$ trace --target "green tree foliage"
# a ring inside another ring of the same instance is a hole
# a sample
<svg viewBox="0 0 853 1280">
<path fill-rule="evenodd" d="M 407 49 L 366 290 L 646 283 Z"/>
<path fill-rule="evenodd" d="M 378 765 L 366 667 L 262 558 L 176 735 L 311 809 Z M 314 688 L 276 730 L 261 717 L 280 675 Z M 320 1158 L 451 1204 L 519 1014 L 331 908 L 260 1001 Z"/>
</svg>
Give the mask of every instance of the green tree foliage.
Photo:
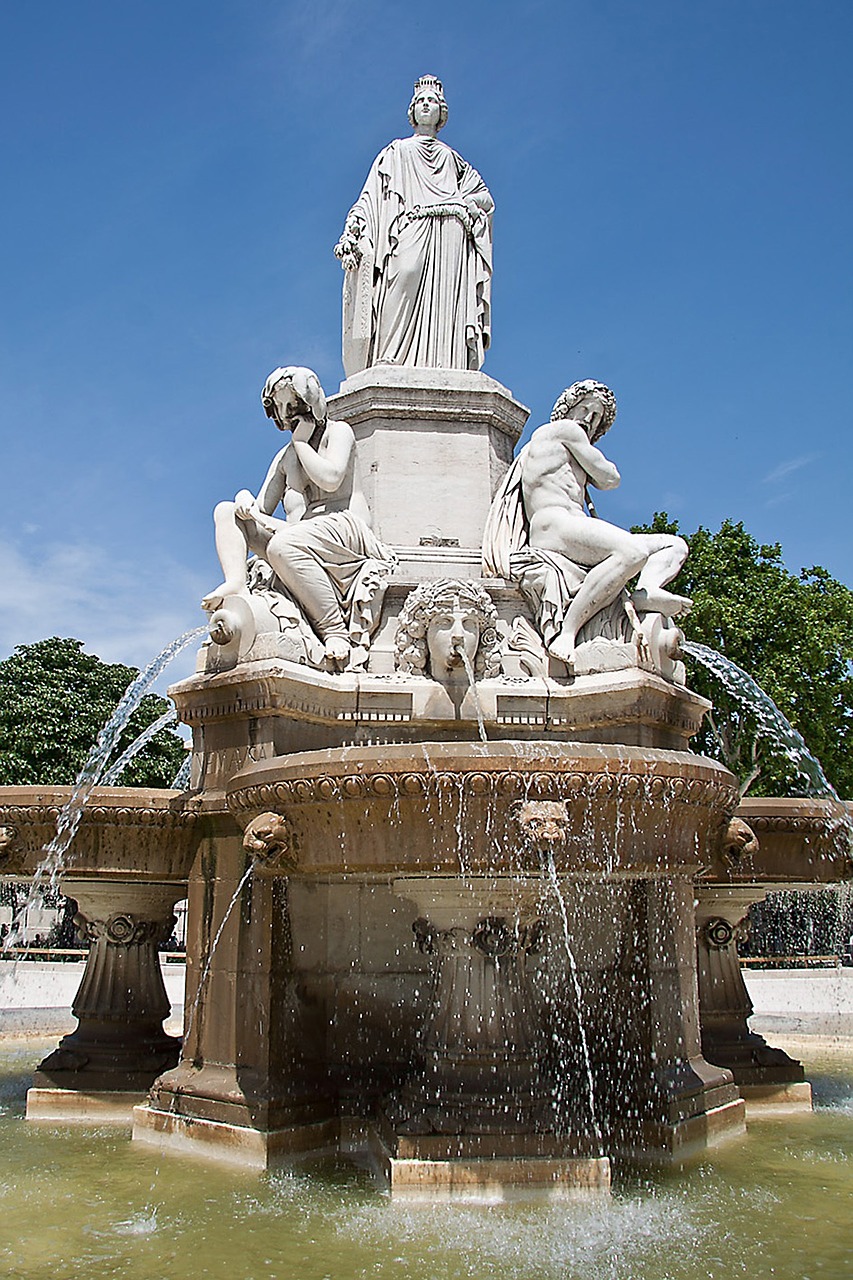
<svg viewBox="0 0 853 1280">
<path fill-rule="evenodd" d="M 79 640 L 54 638 L 19 647 L 0 666 L 0 785 L 70 784 L 74 781 L 99 733 L 138 671 L 125 665 L 104 663 L 97 657 L 84 653 Z M 186 755 L 180 737 L 169 728 L 160 731 L 122 774 L 117 785 L 169 787 Z M 130 720 L 117 745 L 113 759 L 168 708 L 167 701 L 155 695 L 146 695 Z"/>
<path fill-rule="evenodd" d="M 650 529 L 685 535 L 691 552 L 672 589 L 694 599 L 694 609 L 681 625 L 687 637 L 717 650 L 751 675 L 803 737 L 810 751 L 819 759 L 830 782 L 843 797 L 853 793 L 853 591 L 816 566 L 793 575 L 784 565 L 779 544 L 759 545 L 740 522 L 726 520 L 715 534 L 702 527 L 688 536 L 664 513 L 656 513 Z M 756 739 L 754 721 L 699 664 L 688 658 L 691 687 L 714 702 L 714 717 L 694 742 L 695 748 L 724 761 L 756 795 L 796 794 L 799 785 L 787 762 L 764 740 Z"/>
</svg>

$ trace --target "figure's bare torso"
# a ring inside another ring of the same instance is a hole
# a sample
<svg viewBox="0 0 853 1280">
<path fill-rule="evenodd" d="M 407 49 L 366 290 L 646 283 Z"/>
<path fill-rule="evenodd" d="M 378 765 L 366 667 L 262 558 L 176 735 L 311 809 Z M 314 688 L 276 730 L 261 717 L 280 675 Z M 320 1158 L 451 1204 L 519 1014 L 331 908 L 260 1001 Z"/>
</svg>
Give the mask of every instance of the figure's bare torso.
<svg viewBox="0 0 853 1280">
<path fill-rule="evenodd" d="M 585 471 L 568 448 L 554 424 L 545 424 L 534 433 L 527 447 L 522 470 L 522 486 L 525 509 L 532 524 L 537 516 L 548 508 L 557 507 L 568 514 L 584 516 L 584 490 L 587 478 Z"/>
</svg>

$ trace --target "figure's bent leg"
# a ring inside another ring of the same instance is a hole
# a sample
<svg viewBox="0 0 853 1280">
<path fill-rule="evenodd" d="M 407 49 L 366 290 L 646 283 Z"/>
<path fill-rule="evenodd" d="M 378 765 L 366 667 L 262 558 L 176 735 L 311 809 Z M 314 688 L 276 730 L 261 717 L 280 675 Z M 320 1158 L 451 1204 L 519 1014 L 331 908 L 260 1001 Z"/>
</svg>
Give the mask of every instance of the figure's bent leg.
<svg viewBox="0 0 853 1280">
<path fill-rule="evenodd" d="M 648 551 L 648 558 L 638 580 L 637 586 L 632 596 L 635 607 L 642 612 L 657 612 L 670 617 L 682 616 L 689 612 L 693 602 L 688 598 L 665 590 L 665 586 L 678 574 L 688 554 L 688 546 L 684 539 L 673 535 L 659 534 L 655 535 L 634 535 L 646 544 Z"/>
<path fill-rule="evenodd" d="M 244 523 L 237 519 L 235 502 L 220 502 L 214 511 L 215 545 L 225 578 L 223 582 L 202 600 L 202 608 L 211 613 L 220 608 L 225 597 L 229 595 L 245 595 L 247 588 L 247 556 L 249 548 L 247 532 Z"/>
<path fill-rule="evenodd" d="M 550 653 L 565 662 L 571 672 L 573 668 L 577 632 L 597 613 L 615 600 L 625 585 L 643 566 L 645 555 L 644 550 L 626 545 L 590 569 L 567 611 L 560 634 L 549 647 Z"/>
<path fill-rule="evenodd" d="M 335 662 L 344 662 L 349 655 L 351 647 L 350 639 L 337 594 L 328 575 L 313 556 L 288 538 L 284 532 L 272 537 L 266 549 L 266 558 L 284 585 L 303 609 L 311 624 L 325 645 L 327 656 Z"/>
</svg>

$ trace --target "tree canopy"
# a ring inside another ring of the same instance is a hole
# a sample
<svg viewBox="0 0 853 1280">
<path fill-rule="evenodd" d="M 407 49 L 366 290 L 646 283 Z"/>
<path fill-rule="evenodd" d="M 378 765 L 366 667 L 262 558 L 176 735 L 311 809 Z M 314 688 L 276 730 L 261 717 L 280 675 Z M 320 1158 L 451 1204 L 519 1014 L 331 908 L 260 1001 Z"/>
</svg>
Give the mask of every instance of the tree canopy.
<svg viewBox="0 0 853 1280">
<path fill-rule="evenodd" d="M 19 647 L 0 666 L 0 785 L 62 785 L 74 782 L 103 726 L 138 671 L 130 666 L 105 663 L 95 656 L 83 652 L 81 641 L 55 637 Z M 162 729 L 130 763 L 116 783 L 128 786 L 170 787 L 186 755 L 181 739 L 172 729 Z M 117 743 L 114 759 L 169 707 L 165 699 L 149 694 L 143 698 Z"/>
<path fill-rule="evenodd" d="M 719 651 L 753 677 L 802 736 L 811 752 L 819 759 L 830 782 L 843 797 L 853 793 L 853 592 L 819 566 L 792 573 L 784 566 L 780 544 L 759 545 L 742 523 L 726 520 L 715 534 L 703 527 L 688 535 L 665 513 L 656 513 L 650 529 L 683 534 L 691 552 L 672 589 L 694 599 L 693 611 L 680 623 L 687 637 Z M 788 763 L 766 741 L 756 738 L 754 721 L 697 662 L 688 658 L 691 687 L 714 702 L 714 717 L 694 742 L 695 748 L 722 760 L 747 783 L 754 774 L 752 790 L 757 794 L 796 794 L 800 787 Z"/>
</svg>

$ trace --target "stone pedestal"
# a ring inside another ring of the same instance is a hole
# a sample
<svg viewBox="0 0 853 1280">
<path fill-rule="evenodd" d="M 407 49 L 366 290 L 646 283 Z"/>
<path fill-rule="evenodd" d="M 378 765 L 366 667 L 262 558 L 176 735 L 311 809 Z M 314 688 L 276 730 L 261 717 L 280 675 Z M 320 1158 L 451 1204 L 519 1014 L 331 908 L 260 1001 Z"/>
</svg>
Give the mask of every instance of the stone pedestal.
<svg viewBox="0 0 853 1280">
<path fill-rule="evenodd" d="M 627 907 L 621 926 L 621 953 L 611 971 L 597 975 L 599 1017 L 603 1020 L 599 1036 L 592 1028 L 596 1075 L 605 1099 L 606 1122 L 613 1135 L 614 1149 L 636 1164 L 677 1166 L 722 1140 L 745 1132 L 744 1106 L 729 1071 L 705 1060 L 700 1042 L 693 913 L 693 885 L 687 878 L 677 875 L 637 881 L 629 887 Z"/>
<path fill-rule="evenodd" d="M 263 1170 L 280 1156 L 329 1147 L 337 1142 L 338 1119 L 323 1075 L 308 1080 L 301 1052 L 298 1003 L 293 980 L 286 880 L 260 873 L 246 874 L 251 863 L 242 847 L 240 831 L 229 815 L 212 811 L 207 815 L 205 837 L 189 880 L 187 953 L 188 959 L 184 1044 L 181 1063 L 155 1080 L 148 1102 L 134 1111 L 133 1139 L 172 1152 L 195 1151 Z"/>
<path fill-rule="evenodd" d="M 811 1108 L 811 1087 L 805 1079 L 803 1066 L 780 1049 L 769 1046 L 762 1036 L 750 1030 L 748 1024 L 753 1008 L 742 974 L 737 951 L 737 941 L 742 938 L 749 906 L 764 899 L 771 885 L 706 885 L 696 887 L 696 937 L 702 1044 L 703 1054 L 710 1061 L 730 1070 L 750 1112 L 764 1108 L 807 1109 Z"/>
<path fill-rule="evenodd" d="M 360 471 L 376 534 L 383 542 L 402 547 L 458 547 L 479 549 L 491 497 L 509 465 L 529 412 L 500 383 L 478 371 L 419 369 L 383 365 L 371 367 L 347 379 L 329 402 L 329 415 L 349 422 L 356 434 Z"/>
<path fill-rule="evenodd" d="M 62 889 L 78 903 L 78 924 L 91 942 L 83 978 L 71 1009 L 79 1024 L 39 1066 L 28 1095 L 27 1118 L 67 1118 L 82 1119 L 129 1118 L 130 1107 L 143 1096 L 158 1074 L 178 1061 L 180 1041 L 162 1030 L 171 1009 L 159 965 L 158 947 L 169 935 L 174 924 L 173 907 L 185 892 L 183 885 L 121 882 L 63 877 Z"/>
<path fill-rule="evenodd" d="M 542 1027 L 536 1016 L 536 1000 L 527 971 L 527 958 L 544 944 L 541 878 L 479 877 L 405 877 L 394 881 L 395 893 L 413 902 L 418 913 L 413 926 L 420 948 L 434 957 L 433 998 L 422 1042 L 422 1066 L 403 1088 L 383 1102 L 370 1150 L 395 1199 L 503 1199 L 536 1194 L 556 1198 L 607 1192 L 610 1179 L 609 1162 L 599 1148 L 574 1132 L 569 1136 L 558 1132 L 554 1086 L 543 1067 Z"/>
</svg>

